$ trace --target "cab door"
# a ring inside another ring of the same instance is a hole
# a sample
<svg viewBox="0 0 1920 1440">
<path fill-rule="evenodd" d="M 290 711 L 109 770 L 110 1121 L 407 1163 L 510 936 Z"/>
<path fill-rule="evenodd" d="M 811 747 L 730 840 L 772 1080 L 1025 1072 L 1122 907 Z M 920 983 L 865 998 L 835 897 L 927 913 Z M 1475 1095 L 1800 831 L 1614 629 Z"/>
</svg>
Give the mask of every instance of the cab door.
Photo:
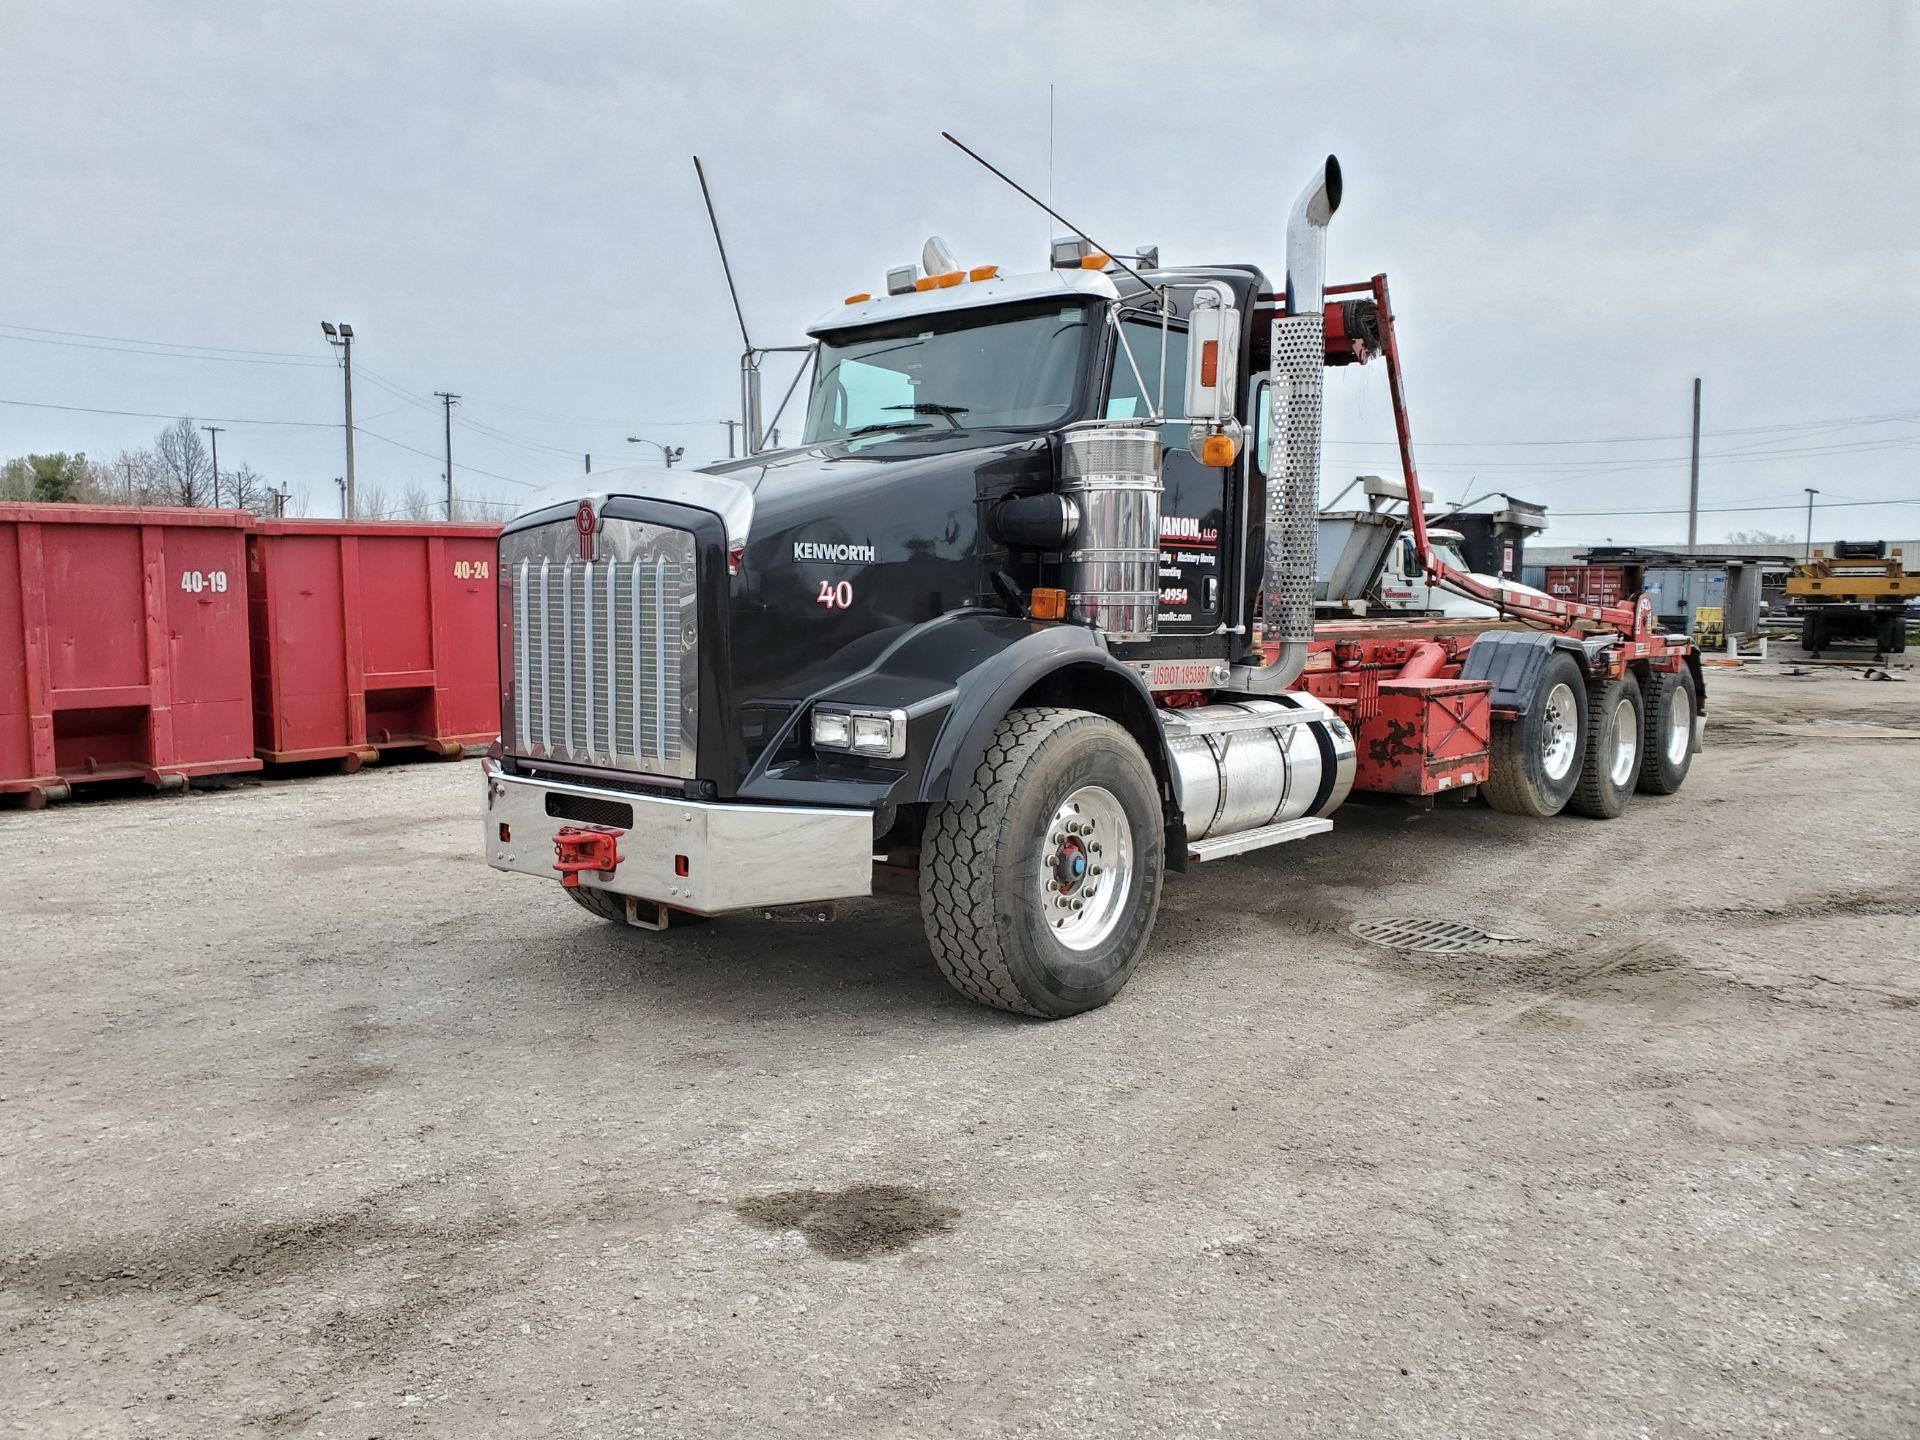
<svg viewBox="0 0 1920 1440">
<path fill-rule="evenodd" d="M 1177 422 L 1161 424 L 1164 490 L 1161 501 L 1158 628 L 1160 634 L 1211 634 L 1220 627 L 1224 595 L 1221 538 L 1225 517 L 1225 470 L 1201 465 L 1188 450 L 1189 425 Z M 1188 338 L 1184 325 L 1170 324 L 1164 331 L 1158 317 L 1139 315 L 1120 320 L 1114 350 L 1104 417 L 1111 419 L 1142 418 L 1156 412 L 1181 411 L 1184 404 Z M 1165 353 L 1165 384 L 1161 383 L 1163 336 Z"/>
</svg>

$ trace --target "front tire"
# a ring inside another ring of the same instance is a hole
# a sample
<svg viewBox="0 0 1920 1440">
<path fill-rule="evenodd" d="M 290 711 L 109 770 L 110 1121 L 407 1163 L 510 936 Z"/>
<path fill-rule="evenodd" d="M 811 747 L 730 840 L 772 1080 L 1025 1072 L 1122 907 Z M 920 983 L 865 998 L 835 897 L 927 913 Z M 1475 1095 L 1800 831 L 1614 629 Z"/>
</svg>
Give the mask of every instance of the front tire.
<svg viewBox="0 0 1920 1440">
<path fill-rule="evenodd" d="M 1163 872 L 1163 817 L 1156 779 L 1141 749 L 1124 728 L 1104 717 L 1067 708 L 1017 708 L 1000 723 L 962 802 L 932 806 L 922 849 L 921 911 L 929 946 L 944 976 L 961 994 L 984 1005 L 1052 1020 L 1105 1005 L 1125 986 L 1147 945 L 1157 911 Z"/>
<path fill-rule="evenodd" d="M 1566 806 L 1579 780 L 1586 733 L 1587 688 L 1578 662 L 1567 652 L 1555 652 L 1540 672 L 1527 713 L 1513 720 L 1494 719 L 1491 725 L 1490 772 L 1483 794 L 1492 808 L 1506 813 L 1545 818 L 1559 813 Z"/>
<path fill-rule="evenodd" d="M 1645 726 L 1642 696 L 1637 678 L 1629 671 L 1614 680 L 1596 680 L 1589 693 L 1587 739 L 1579 783 L 1568 805 L 1575 813 L 1608 820 L 1622 814 L 1633 794 L 1640 770 Z"/>
</svg>

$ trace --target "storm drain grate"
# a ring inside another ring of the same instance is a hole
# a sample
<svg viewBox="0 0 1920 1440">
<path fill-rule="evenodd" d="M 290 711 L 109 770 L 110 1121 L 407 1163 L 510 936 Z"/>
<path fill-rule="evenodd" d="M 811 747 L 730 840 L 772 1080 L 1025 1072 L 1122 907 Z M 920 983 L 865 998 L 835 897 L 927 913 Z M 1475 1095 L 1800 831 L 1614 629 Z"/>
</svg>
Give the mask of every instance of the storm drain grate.
<svg viewBox="0 0 1920 1440">
<path fill-rule="evenodd" d="M 1364 941 L 1387 948 L 1425 954 L 1455 954 L 1481 949 L 1502 938 L 1467 923 L 1449 920 L 1402 918 L 1356 920 L 1349 928 L 1351 934 Z"/>
</svg>

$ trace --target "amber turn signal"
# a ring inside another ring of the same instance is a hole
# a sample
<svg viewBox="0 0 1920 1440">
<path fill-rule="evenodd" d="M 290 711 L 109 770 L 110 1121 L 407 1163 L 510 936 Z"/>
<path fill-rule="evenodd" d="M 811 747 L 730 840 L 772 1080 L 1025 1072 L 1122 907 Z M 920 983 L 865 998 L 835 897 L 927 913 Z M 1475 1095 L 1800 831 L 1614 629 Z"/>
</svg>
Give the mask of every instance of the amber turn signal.
<svg viewBox="0 0 1920 1440">
<path fill-rule="evenodd" d="M 1232 465 L 1237 455 L 1237 446 L 1232 436 L 1224 434 L 1216 434 L 1204 437 L 1201 445 L 1199 457 L 1203 465 L 1215 468 L 1224 468 Z"/>
<path fill-rule="evenodd" d="M 1029 593 L 1029 617 L 1036 620 L 1062 620 L 1066 618 L 1067 602 L 1066 592 L 1060 589 L 1036 588 Z"/>
</svg>

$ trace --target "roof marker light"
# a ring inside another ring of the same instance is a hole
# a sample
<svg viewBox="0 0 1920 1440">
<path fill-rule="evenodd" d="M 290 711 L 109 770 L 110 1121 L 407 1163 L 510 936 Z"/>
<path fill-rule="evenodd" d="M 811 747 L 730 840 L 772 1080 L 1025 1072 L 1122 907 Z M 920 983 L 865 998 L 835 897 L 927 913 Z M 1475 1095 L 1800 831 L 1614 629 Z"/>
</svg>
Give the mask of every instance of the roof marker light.
<svg viewBox="0 0 1920 1440">
<path fill-rule="evenodd" d="M 999 266 L 995 265 L 975 266 L 967 272 L 968 281 L 977 282 L 994 278 L 998 273 Z"/>
<path fill-rule="evenodd" d="M 847 306 L 869 301 L 872 298 L 870 292 L 861 292 L 848 296 L 844 302 Z"/>
</svg>

